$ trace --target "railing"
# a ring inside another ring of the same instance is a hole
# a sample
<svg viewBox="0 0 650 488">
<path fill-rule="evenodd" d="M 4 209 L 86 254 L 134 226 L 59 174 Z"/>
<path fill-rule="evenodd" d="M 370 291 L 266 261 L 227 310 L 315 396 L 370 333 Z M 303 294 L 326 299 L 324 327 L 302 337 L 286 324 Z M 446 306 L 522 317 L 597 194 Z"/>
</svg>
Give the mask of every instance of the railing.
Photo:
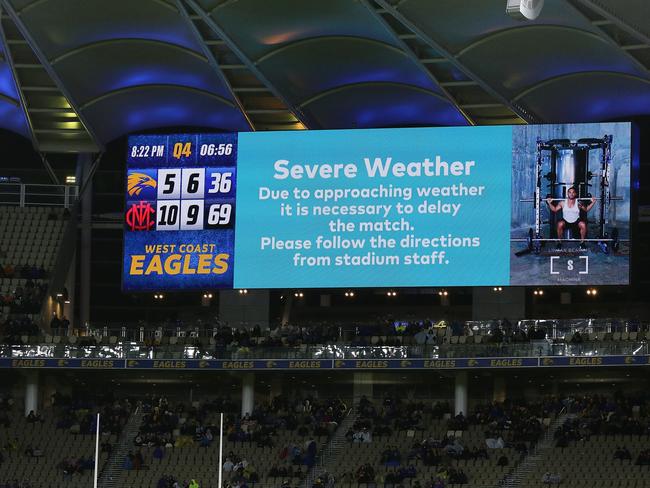
<svg viewBox="0 0 650 488">
<path fill-rule="evenodd" d="M 78 196 L 79 188 L 75 185 L 58 185 L 36 184 L 8 183 L 0 183 L 0 205 L 11 205 L 23 207 L 28 206 L 41 206 L 70 208 L 74 203 Z"/>
<path fill-rule="evenodd" d="M 553 340 L 562 339 L 578 332 L 582 334 L 625 333 L 650 331 L 650 323 L 645 320 L 613 318 L 581 318 L 577 319 L 525 319 L 514 322 L 509 328 L 527 331 L 543 329 L 546 339 Z M 105 325 L 93 324 L 84 333 L 98 337 L 107 337 L 114 336 L 124 340 L 143 342 L 150 339 L 160 339 L 164 337 L 210 338 L 218 334 L 218 326 L 195 325 L 174 326 L 133 323 L 114 324 L 109 323 Z M 373 336 L 385 336 L 389 339 L 394 338 L 411 338 L 414 333 L 401 333 L 393 330 L 388 335 L 377 332 L 377 324 L 338 324 L 338 339 L 350 339 L 347 342 L 369 340 Z M 470 332 L 475 335 L 490 336 L 497 327 L 506 333 L 508 328 L 502 321 L 482 320 L 484 321 L 467 321 L 460 324 L 460 331 Z M 447 335 L 462 335 L 461 333 L 453 334 L 451 325 L 441 328 L 448 329 Z M 233 328 L 250 330 L 250 323 L 244 326 Z M 69 331 L 58 331 L 62 335 L 66 335 Z M 433 328 L 439 330 L 441 326 Z"/>
<path fill-rule="evenodd" d="M 548 347 L 540 348 L 540 344 L 534 343 L 501 346 L 497 345 L 400 346 L 377 346 L 359 347 L 344 345 L 328 345 L 268 348 L 264 347 L 249 348 L 235 347 L 231 348 L 206 345 L 170 345 L 150 346 L 127 341 L 104 345 L 49 344 L 31 345 L 0 345 L 0 358 L 58 358 L 129 359 L 221 359 L 236 360 L 259 359 L 433 359 L 494 357 L 579 356 L 583 357 L 607 355 L 645 355 L 649 354 L 648 341 L 620 341 L 592 342 L 580 344 L 548 344 Z"/>
</svg>

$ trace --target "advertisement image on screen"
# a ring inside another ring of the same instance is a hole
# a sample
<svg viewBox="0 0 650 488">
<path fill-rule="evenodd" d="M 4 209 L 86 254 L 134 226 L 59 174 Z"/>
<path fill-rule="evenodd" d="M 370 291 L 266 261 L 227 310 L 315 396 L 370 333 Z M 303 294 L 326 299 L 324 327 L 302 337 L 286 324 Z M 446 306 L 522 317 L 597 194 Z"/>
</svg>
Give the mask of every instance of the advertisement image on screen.
<svg viewBox="0 0 650 488">
<path fill-rule="evenodd" d="M 629 284 L 629 272 L 631 124 L 627 123 L 513 126 L 513 134 L 510 285 L 568 285 L 575 284 L 598 285 Z"/>
<path fill-rule="evenodd" d="M 602 124 L 269 132 L 262 133 L 131 136 L 127 156 L 123 280 L 124 291 L 230 288 L 277 288 L 536 285 L 549 284 L 625 284 L 629 279 L 630 123 Z"/>
</svg>

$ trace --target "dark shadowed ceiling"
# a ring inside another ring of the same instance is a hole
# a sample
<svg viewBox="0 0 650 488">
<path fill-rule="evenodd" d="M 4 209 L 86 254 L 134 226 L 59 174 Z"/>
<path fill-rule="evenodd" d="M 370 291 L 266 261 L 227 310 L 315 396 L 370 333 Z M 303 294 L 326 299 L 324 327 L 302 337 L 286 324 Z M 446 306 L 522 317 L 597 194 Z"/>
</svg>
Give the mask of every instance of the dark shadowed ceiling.
<svg viewBox="0 0 650 488">
<path fill-rule="evenodd" d="M 182 126 L 228 131 L 527 123 L 617 120 L 650 114 L 650 0 L 546 0 L 542 15 L 534 22 L 518 22 L 505 15 L 505 0 L 0 0 L 0 127 L 29 137 L 40 152 L 95 152 L 112 139 L 133 132 Z"/>
</svg>

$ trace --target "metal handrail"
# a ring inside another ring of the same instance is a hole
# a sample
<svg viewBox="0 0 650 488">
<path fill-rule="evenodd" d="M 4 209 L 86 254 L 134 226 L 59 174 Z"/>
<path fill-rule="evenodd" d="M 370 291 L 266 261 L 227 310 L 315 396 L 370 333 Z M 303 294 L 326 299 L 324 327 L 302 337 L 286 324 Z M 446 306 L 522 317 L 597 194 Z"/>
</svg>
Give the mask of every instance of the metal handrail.
<svg viewBox="0 0 650 488">
<path fill-rule="evenodd" d="M 78 198 L 79 192 L 79 187 L 75 185 L 61 185 L 45 184 L 23 183 L 0 183 L 0 205 L 9 205 L 22 207 L 29 206 L 46 206 L 70 208 Z M 42 189 L 45 191 L 38 191 Z"/>
</svg>

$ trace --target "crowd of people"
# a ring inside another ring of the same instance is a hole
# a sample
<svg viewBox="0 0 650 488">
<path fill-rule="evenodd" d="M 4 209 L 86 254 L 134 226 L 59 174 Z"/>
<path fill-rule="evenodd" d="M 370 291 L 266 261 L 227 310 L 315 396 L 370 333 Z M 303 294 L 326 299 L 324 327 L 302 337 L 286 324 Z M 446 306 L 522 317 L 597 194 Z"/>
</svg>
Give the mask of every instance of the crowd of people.
<svg viewBox="0 0 650 488">
<path fill-rule="evenodd" d="M 384 436 L 391 435 L 393 431 L 424 430 L 425 426 L 422 422 L 426 413 L 436 419 L 440 419 L 446 414 L 450 412 L 450 406 L 448 402 L 437 402 L 433 404 L 427 404 L 423 402 L 408 402 L 388 397 L 384 398 L 380 406 L 365 397 L 361 397 L 357 407 L 358 417 L 350 430 L 346 433 L 346 437 L 349 441 L 360 442 L 372 442 L 373 437 L 380 438 Z"/>
<path fill-rule="evenodd" d="M 355 472 L 344 474 L 344 478 L 357 483 L 383 483 L 397 485 L 402 484 L 409 480 L 412 487 L 416 484 L 420 486 L 422 474 L 417 470 L 419 465 L 437 468 L 436 474 L 421 487 L 442 487 L 452 484 L 468 484 L 468 475 L 456 464 L 458 460 L 478 460 L 494 458 L 498 466 L 507 467 L 511 462 L 502 449 L 506 447 L 515 449 L 522 459 L 535 446 L 543 432 L 541 418 L 556 416 L 567 404 L 556 398 L 549 398 L 535 402 L 517 401 L 493 402 L 488 404 L 479 404 L 468 414 L 451 415 L 450 405 L 446 402 L 426 402 L 387 397 L 380 401 L 372 401 L 362 396 L 357 408 L 358 418 L 345 435 L 350 443 L 369 443 L 400 431 L 425 431 L 429 428 L 428 419 L 446 419 L 447 434 L 437 438 L 431 435 L 424 435 L 421 440 L 414 441 L 407 450 L 388 443 L 382 450 L 377 463 L 384 468 L 378 471 L 373 463 L 365 463 L 359 466 Z M 467 446 L 452 433 L 467 430 L 471 426 L 479 426 L 485 435 L 485 445 Z M 499 452 L 493 455 L 490 451 Z"/>
<path fill-rule="evenodd" d="M 199 484 L 196 480 L 192 479 L 185 481 L 180 481 L 173 476 L 169 475 L 165 475 L 160 478 L 155 488 L 200 488 Z"/>
<path fill-rule="evenodd" d="M 238 406 L 226 399 L 217 399 L 194 406 L 188 406 L 182 403 L 173 404 L 164 397 L 151 398 L 143 403 L 144 418 L 135 440 L 137 450 L 130 452 L 124 462 L 125 469 L 142 469 L 145 461 L 141 456 L 140 446 L 155 446 L 152 457 L 159 460 L 163 458 L 167 449 L 190 445 L 208 447 L 213 437 L 212 432 L 218 432 L 219 427 L 212 424 L 215 412 L 224 412 L 224 435 L 233 443 L 253 443 L 258 447 L 276 450 L 277 462 L 266 475 L 270 478 L 278 479 L 285 483 L 292 479 L 303 479 L 316 460 L 318 449 L 315 437 L 332 435 L 349 408 L 341 399 L 321 400 L 309 397 L 290 400 L 283 396 L 277 396 L 269 402 L 256 404 L 250 414 L 238 415 Z M 223 470 L 226 483 L 232 488 L 245 488 L 259 482 L 261 477 L 250 461 L 232 450 L 224 457 Z M 276 437 L 280 430 L 294 433 L 304 440 L 277 445 Z M 173 477 L 166 476 L 159 480 L 159 487 L 184 486 Z"/>
<path fill-rule="evenodd" d="M 143 421 L 135 438 L 134 442 L 137 447 L 145 446 L 165 448 L 178 447 L 195 443 L 203 447 L 208 447 L 213 440 L 214 436 L 213 432 L 218 432 L 218 426 L 208 425 L 207 420 L 211 412 L 224 412 L 230 415 L 237 411 L 237 406 L 229 399 L 219 398 L 203 403 L 198 407 L 188 406 L 183 403 L 173 404 L 165 397 L 155 397 L 146 400 L 142 405 L 144 414 Z M 158 455 L 162 456 L 164 451 L 160 450 Z"/>
<path fill-rule="evenodd" d="M 30 279 L 26 282 L 24 287 L 19 285 L 12 291 L 0 297 L 0 306 L 4 305 L 9 307 L 11 313 L 22 314 L 35 314 L 39 313 L 47 290 L 47 284 L 43 282 L 35 282 Z"/>
<path fill-rule="evenodd" d="M 617 393 L 610 397 L 602 395 L 588 395 L 577 398 L 569 398 L 564 401 L 569 411 L 576 413 L 575 417 L 566 420 L 554 433 L 557 447 L 564 448 L 578 441 L 589 439 L 592 435 L 633 435 L 638 436 L 650 434 L 650 405 L 643 396 L 633 396 Z"/>
<path fill-rule="evenodd" d="M 96 434 L 97 420 L 96 412 L 100 412 L 100 432 L 118 436 L 127 422 L 134 406 L 128 399 L 118 400 L 108 397 L 104 399 L 98 398 L 87 398 L 66 395 L 56 392 L 51 399 L 52 403 L 57 406 L 56 428 L 67 430 L 72 434 L 91 435 Z"/>
<path fill-rule="evenodd" d="M 90 457 L 86 458 L 82 456 L 78 458 L 67 458 L 62 461 L 58 464 L 58 468 L 61 470 L 65 478 L 76 474 L 82 474 L 86 472 L 94 469 L 94 459 Z"/>
<path fill-rule="evenodd" d="M 40 330 L 38 325 L 27 315 L 14 315 L 6 318 L 5 322 L 0 322 L 0 339 L 2 343 L 15 345 L 18 344 L 23 344 L 23 336 L 33 336 L 38 335 Z"/>
<path fill-rule="evenodd" d="M 43 265 L 39 266 L 28 264 L 20 265 L 4 264 L 0 263 L 0 278 L 10 278 L 8 279 L 17 278 L 31 280 L 44 280 L 49 275 Z"/>
</svg>

